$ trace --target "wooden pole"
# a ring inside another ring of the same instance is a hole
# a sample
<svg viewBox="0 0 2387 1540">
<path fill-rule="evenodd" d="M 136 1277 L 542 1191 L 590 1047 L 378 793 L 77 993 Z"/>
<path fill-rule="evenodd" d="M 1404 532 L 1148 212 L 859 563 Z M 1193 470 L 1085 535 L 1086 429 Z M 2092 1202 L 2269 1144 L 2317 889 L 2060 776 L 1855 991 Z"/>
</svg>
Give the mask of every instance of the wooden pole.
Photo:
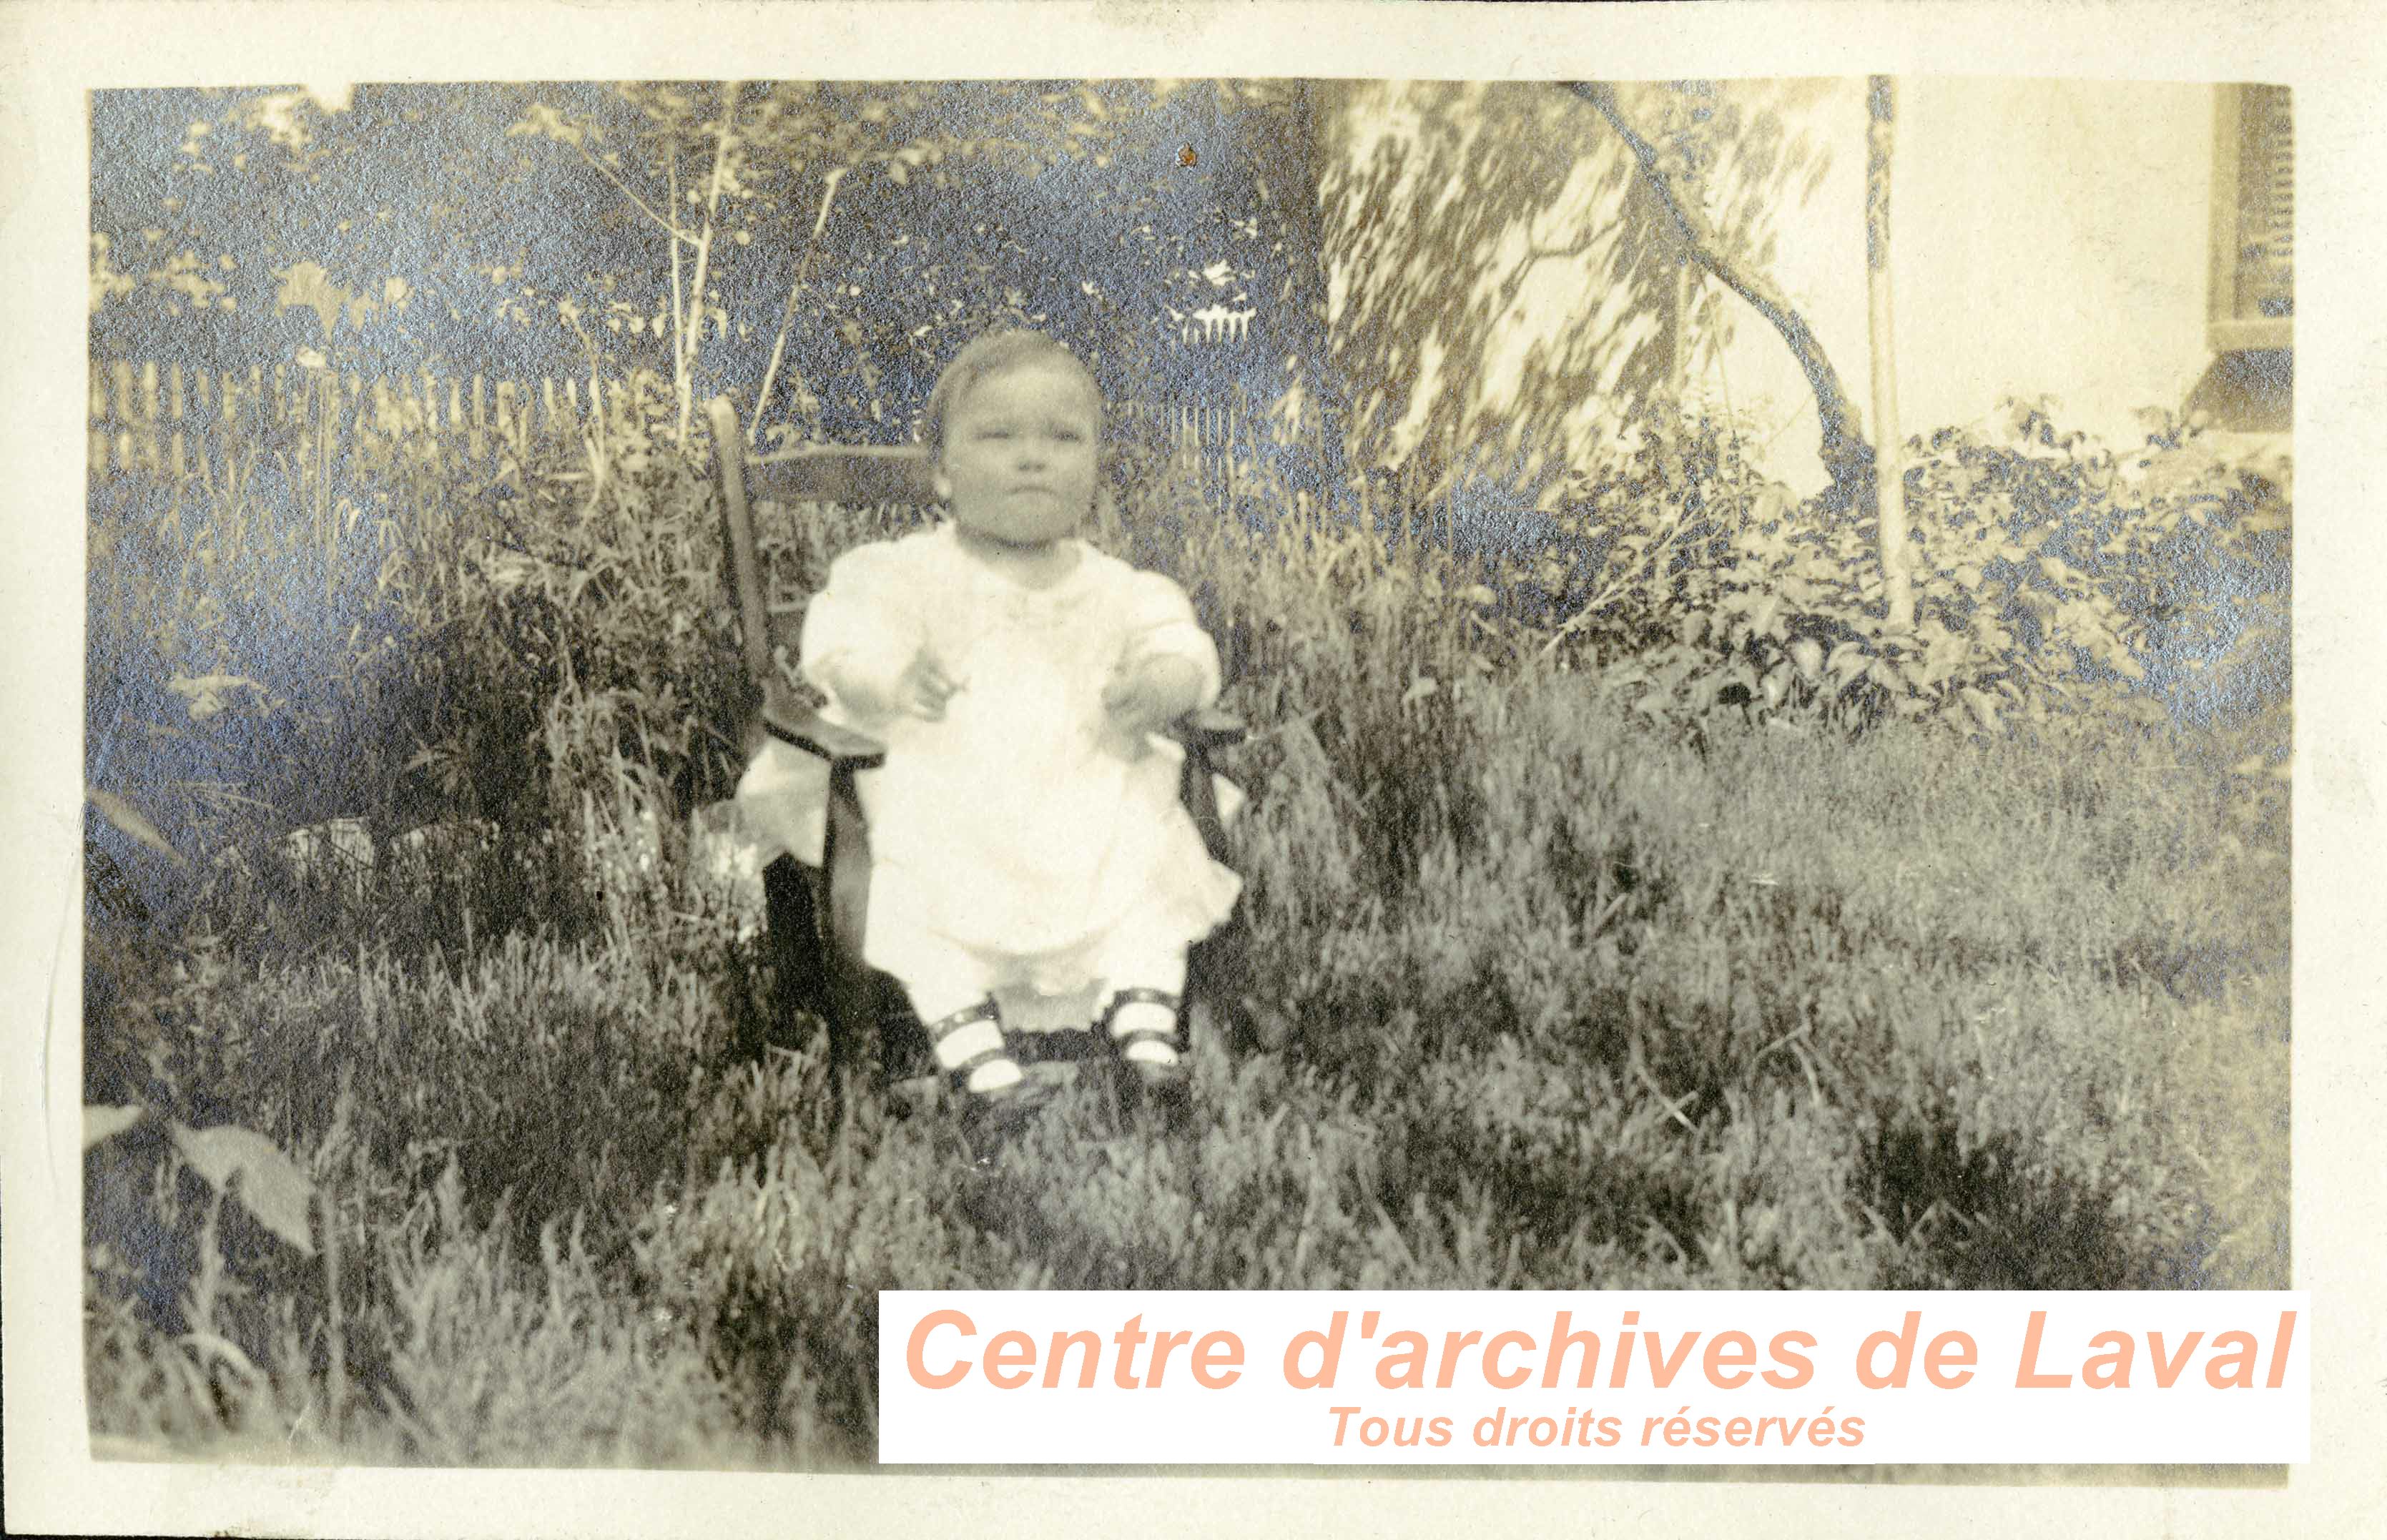
<svg viewBox="0 0 2387 1540">
<path fill-rule="evenodd" d="M 1897 628 L 1912 625 L 1913 615 L 1907 541 L 1908 534 L 1897 409 L 1890 250 L 1890 192 L 1895 103 L 1894 83 L 1890 76 L 1871 76 L 1868 87 L 1867 179 L 1867 253 L 1871 379 L 1875 424 L 1876 501 L 1888 621 Z"/>
</svg>

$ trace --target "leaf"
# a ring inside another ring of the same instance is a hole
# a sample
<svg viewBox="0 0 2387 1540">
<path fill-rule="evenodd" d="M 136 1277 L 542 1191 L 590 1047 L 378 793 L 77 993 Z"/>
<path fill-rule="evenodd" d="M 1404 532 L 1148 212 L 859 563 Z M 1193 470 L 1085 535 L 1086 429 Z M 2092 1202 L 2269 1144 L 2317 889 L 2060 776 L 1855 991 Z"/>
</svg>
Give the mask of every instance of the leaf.
<svg viewBox="0 0 2387 1540">
<path fill-rule="evenodd" d="M 357 296 L 330 279 L 326 270 L 309 259 L 275 271 L 284 280 L 276 297 L 277 311 L 304 309 L 317 313 L 324 338 L 330 339 L 338 321 Z"/>
<path fill-rule="evenodd" d="M 313 1256 L 309 1211 L 313 1187 L 298 1166 L 262 1135 L 233 1125 L 196 1130 L 176 1123 L 170 1129 L 178 1149 L 189 1165 L 219 1191 L 230 1191 L 234 1178 L 240 1179 L 236 1197 L 262 1224 L 306 1256 Z"/>
<path fill-rule="evenodd" d="M 1436 693 L 1438 687 L 1436 679 L 1430 675 L 1419 675 L 1402 697 L 1401 705 L 1407 707 L 1427 699 Z"/>
<path fill-rule="evenodd" d="M 247 677 L 224 674 L 215 674 L 196 677 L 178 676 L 168 682 L 169 691 L 186 699 L 188 714 L 193 721 L 203 722 L 225 710 L 228 697 L 236 689 L 246 688 L 262 696 L 264 688 Z"/>
<path fill-rule="evenodd" d="M 120 831 L 181 867 L 187 864 L 151 821 L 131 803 L 113 794 L 95 788 L 86 787 L 86 798 Z"/>
<path fill-rule="evenodd" d="M 558 109 L 545 103 L 532 103 L 523 117 L 506 130 L 508 137 L 526 135 L 547 137 L 562 143 L 578 145 L 585 138 L 582 130 L 563 118 Z"/>
<path fill-rule="evenodd" d="M 116 1106 L 86 1105 L 83 1109 L 82 1148 L 85 1152 L 136 1127 L 148 1117 L 148 1109 L 139 1105 Z"/>
</svg>

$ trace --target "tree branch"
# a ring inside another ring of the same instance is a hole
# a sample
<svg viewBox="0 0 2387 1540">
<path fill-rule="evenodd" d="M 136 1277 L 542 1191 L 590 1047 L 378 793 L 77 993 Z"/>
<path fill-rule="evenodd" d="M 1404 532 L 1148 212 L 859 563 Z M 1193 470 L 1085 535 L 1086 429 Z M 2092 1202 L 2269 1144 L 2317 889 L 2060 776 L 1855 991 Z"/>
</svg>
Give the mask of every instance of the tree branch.
<svg viewBox="0 0 2387 1540">
<path fill-rule="evenodd" d="M 1495 312 L 1495 319 L 1513 305 L 1525 281 L 1536 265 L 1542 261 L 1577 259 L 1587 253 L 1595 243 L 1595 234 L 1587 233 L 1572 246 L 1560 248 L 1535 247 L 1527 251 L 1502 284 L 1499 306 Z"/>
<path fill-rule="evenodd" d="M 1684 241 L 1691 259 L 1757 310 L 1777 330 L 1808 378 L 1818 407 L 1822 459 L 1835 485 L 1857 507 L 1866 502 L 1873 458 L 1858 412 L 1809 325 L 1771 280 L 1731 260 L 1700 207 L 1676 183 L 1656 147 L 1632 129 L 1617 102 L 1613 87 L 1606 82 L 1572 82 L 1567 88 L 1595 107 L 1635 155 L 1643 177 Z"/>
<path fill-rule="evenodd" d="M 822 201 L 796 275 L 790 284 L 771 354 L 747 426 L 748 442 L 756 442 L 761 420 L 782 359 L 802 291 L 808 281 L 837 190 L 850 168 L 841 165 L 824 173 Z"/>
<path fill-rule="evenodd" d="M 681 231 L 674 221 L 667 220 L 659 213 L 611 168 L 588 151 L 586 145 L 575 141 L 573 146 L 586 162 L 608 181 L 626 198 L 651 221 L 670 234 L 676 242 L 691 240 Z"/>
</svg>

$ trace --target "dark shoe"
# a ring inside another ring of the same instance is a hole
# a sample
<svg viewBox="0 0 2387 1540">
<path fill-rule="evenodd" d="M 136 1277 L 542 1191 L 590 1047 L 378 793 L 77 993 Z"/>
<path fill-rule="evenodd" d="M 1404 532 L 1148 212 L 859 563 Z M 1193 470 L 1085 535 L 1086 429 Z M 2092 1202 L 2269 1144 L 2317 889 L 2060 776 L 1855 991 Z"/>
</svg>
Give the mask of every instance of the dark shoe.
<svg viewBox="0 0 2387 1540">
<path fill-rule="evenodd" d="M 1181 1058 L 1175 1062 L 1156 1062 L 1146 1060 L 1125 1060 L 1125 1066 L 1141 1090 L 1147 1094 L 1166 1099 L 1172 1097 L 1181 1099 L 1190 1092 L 1191 1076 L 1190 1068 Z"/>
<path fill-rule="evenodd" d="M 1174 1024 L 1168 1029 L 1146 1026 L 1118 1033 L 1113 1030 L 1113 1020 L 1121 1005 L 1137 1003 L 1157 1004 L 1175 1013 L 1181 1009 L 1181 997 L 1162 991 L 1138 987 L 1120 990 L 1112 997 L 1100 1026 L 1101 1032 L 1117 1062 L 1128 1072 L 1131 1084 L 1145 1097 L 1165 1107 L 1182 1105 L 1190 1095 L 1191 1073 L 1180 1030 Z M 1178 1056 L 1166 1062 L 1128 1056 L 1128 1050 L 1145 1041 L 1166 1044 Z"/>
<path fill-rule="evenodd" d="M 1008 1047 L 1000 1041 L 944 1072 L 953 1091 L 963 1099 L 965 1126 L 968 1129 L 1003 1132 L 1015 1128 L 1048 1096 L 1050 1088 L 1041 1088 L 1026 1077 L 991 1091 L 972 1091 L 968 1079 L 979 1068 L 995 1063 L 1012 1062 Z M 933 1045 L 964 1029 L 983 1022 L 1001 1023 L 995 1004 L 991 999 L 927 1026 L 926 1030 Z"/>
<path fill-rule="evenodd" d="M 965 1099 L 963 1116 L 966 1131 L 1005 1136 L 1017 1131 L 1051 1098 L 1053 1088 L 1049 1082 L 1026 1078 L 993 1091 L 970 1092 L 964 1086 L 961 1092 Z M 959 1078 L 966 1082 L 967 1072 L 966 1068 Z"/>
</svg>

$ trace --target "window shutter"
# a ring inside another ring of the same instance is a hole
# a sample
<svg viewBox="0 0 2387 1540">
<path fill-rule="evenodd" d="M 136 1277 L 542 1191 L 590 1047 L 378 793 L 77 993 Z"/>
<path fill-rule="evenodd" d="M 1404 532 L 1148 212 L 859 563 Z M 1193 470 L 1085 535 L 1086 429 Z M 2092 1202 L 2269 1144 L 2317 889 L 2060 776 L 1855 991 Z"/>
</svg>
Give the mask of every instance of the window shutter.
<svg viewBox="0 0 2387 1540">
<path fill-rule="evenodd" d="M 2292 347 L 2293 308 L 2293 142 L 2291 90 L 2280 86 L 2236 85 L 2217 89 L 2209 340 L 2216 352 Z"/>
</svg>

